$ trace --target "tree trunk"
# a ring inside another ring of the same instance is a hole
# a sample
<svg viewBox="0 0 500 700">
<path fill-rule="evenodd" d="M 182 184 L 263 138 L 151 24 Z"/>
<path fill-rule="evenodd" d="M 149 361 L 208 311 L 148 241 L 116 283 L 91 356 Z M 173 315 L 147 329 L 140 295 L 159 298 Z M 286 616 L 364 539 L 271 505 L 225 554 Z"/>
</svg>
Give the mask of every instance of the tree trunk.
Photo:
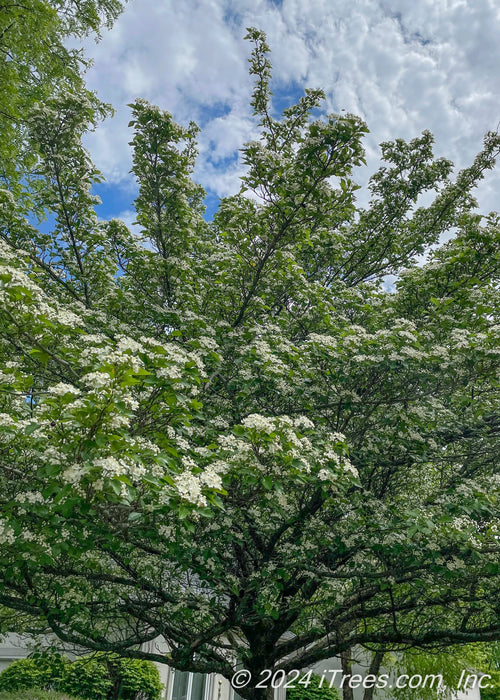
<svg viewBox="0 0 500 700">
<path fill-rule="evenodd" d="M 370 675 L 378 676 L 383 660 L 385 653 L 384 651 L 377 651 L 374 656 L 371 662 L 368 673 Z M 363 700 L 373 700 L 374 695 L 375 687 L 365 688 Z"/>
<path fill-rule="evenodd" d="M 266 688 L 254 688 L 248 687 L 247 689 L 246 696 L 250 698 L 250 700 L 273 700 L 274 696 L 274 688 L 269 686 Z M 236 689 L 234 693 L 239 693 Z"/>
<path fill-rule="evenodd" d="M 349 681 L 352 674 L 352 660 L 350 654 L 351 649 L 347 649 L 347 650 L 341 653 L 342 681 L 343 682 L 342 693 L 343 700 L 354 700 L 353 688 L 349 686 Z"/>
<path fill-rule="evenodd" d="M 119 669 L 115 661 L 108 658 L 106 661 L 106 665 L 109 677 L 111 681 L 112 686 L 108 693 L 108 700 L 119 700 L 121 694 L 122 682 L 121 674 Z"/>
</svg>

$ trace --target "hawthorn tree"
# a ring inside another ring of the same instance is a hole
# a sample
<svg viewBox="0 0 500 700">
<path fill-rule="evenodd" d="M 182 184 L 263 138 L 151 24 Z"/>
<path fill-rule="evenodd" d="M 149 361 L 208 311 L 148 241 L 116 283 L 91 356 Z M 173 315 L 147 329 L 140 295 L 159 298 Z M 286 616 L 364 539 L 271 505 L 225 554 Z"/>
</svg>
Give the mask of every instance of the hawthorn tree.
<svg viewBox="0 0 500 700">
<path fill-rule="evenodd" d="M 27 178 L 36 179 L 36 162 L 27 135 L 27 125 L 34 103 L 44 101 L 51 96 L 73 92 L 86 97 L 96 110 L 104 108 L 95 95 L 85 88 L 82 72 L 88 65 L 80 50 L 67 48 L 66 41 L 70 36 L 82 37 L 91 33 L 99 37 L 102 25 L 109 28 L 122 10 L 122 2 L 116 0 L 3 0 L 0 9 L 0 182 L 19 200 L 25 193 L 21 183 Z"/>
<path fill-rule="evenodd" d="M 340 654 L 348 668 L 350 651 L 360 644 L 373 651 L 438 648 L 500 638 L 498 507 L 499 218 L 477 214 L 472 190 L 496 160 L 500 137 L 490 132 L 473 164 L 454 176 L 452 162 L 433 156 L 431 134 L 382 144 L 382 166 L 370 179 L 371 202 L 365 209 L 356 204 L 353 168 L 363 163 L 364 122 L 351 114 L 311 118 L 325 96 L 313 89 L 277 118 L 272 113 L 268 51 L 264 34 L 251 28 L 247 37 L 255 43 L 249 68 L 256 81 L 251 103 L 262 135 L 242 148 L 247 170 L 237 195 L 223 199 L 212 222 L 203 219 L 203 189 L 191 180 L 196 154 L 196 125 L 178 126 L 169 114 L 141 99 L 132 104 L 133 168 L 139 188 L 136 206 L 139 235 L 117 220 L 98 221 L 90 188 L 100 178 L 80 140 L 99 115 L 91 101 L 75 93 L 56 94 L 29 108 L 24 137 L 32 155 L 32 177 L 16 181 L 22 196 L 5 187 L 1 194 L 1 329 L 0 604 L 45 623 L 64 643 L 166 663 L 179 670 L 220 673 L 229 679 L 239 663 L 252 672 L 252 684 L 238 692 L 250 700 L 266 693 L 255 686 L 263 669 L 291 671 Z M 55 217 L 49 234 L 32 225 L 33 212 Z M 160 635 L 168 642 L 168 655 L 140 647 Z M 435 190 L 433 202 L 422 206 L 419 195 Z M 397 276 L 395 290 L 383 285 L 388 274 Z"/>
</svg>

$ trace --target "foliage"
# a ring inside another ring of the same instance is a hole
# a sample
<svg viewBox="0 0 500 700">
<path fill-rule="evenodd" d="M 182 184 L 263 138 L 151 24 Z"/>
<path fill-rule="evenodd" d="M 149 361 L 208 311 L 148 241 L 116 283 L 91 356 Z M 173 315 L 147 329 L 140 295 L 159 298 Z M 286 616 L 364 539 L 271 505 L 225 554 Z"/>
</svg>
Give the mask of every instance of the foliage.
<svg viewBox="0 0 500 700">
<path fill-rule="evenodd" d="M 49 688 L 59 689 L 65 678 L 71 665 L 68 659 L 65 655 L 48 650 L 50 651 L 35 652 L 30 655 L 32 659 L 36 662 L 37 666 L 44 671 L 48 680 L 43 687 Z"/>
<path fill-rule="evenodd" d="M 122 3 L 116 0 L 27 0 L 20 3 L 9 0 L 2 5 L 0 19 L 0 182 L 18 197 L 23 197 L 22 179 L 32 176 L 36 163 L 27 136 L 30 130 L 25 127 L 35 103 L 42 104 L 48 99 L 57 95 L 69 94 L 84 96 L 97 110 L 102 107 L 95 95 L 85 89 L 80 70 L 88 65 L 80 51 L 66 47 L 69 35 L 79 37 L 92 33 L 99 36 L 102 25 L 109 27 L 122 10 Z"/>
<path fill-rule="evenodd" d="M 53 688 L 58 689 L 66 673 L 69 663 L 68 659 L 64 656 L 58 654 L 48 653 L 43 653 L 34 655 L 28 658 L 15 661 L 0 673 L 0 690 L 11 691 L 28 688 Z"/>
<path fill-rule="evenodd" d="M 33 659 L 28 658 L 18 660 L 13 662 L 5 669 L 0 674 L 0 691 L 13 691 L 22 690 L 30 688 L 41 688 L 49 684 L 51 680 L 50 668 L 42 667 Z"/>
<path fill-rule="evenodd" d="M 491 670 L 488 672 L 491 678 L 488 682 L 491 687 L 487 688 L 481 689 L 481 700 L 500 700 L 500 672 Z"/>
<path fill-rule="evenodd" d="M 437 653 L 433 653 L 411 650 L 398 658 L 394 658 L 391 667 L 395 674 L 419 675 L 423 677 L 442 676 L 442 689 L 440 697 L 447 698 L 453 698 L 460 682 L 463 672 L 472 675 L 476 674 L 484 667 L 489 650 L 483 644 L 452 647 Z M 399 689 L 394 687 L 390 692 L 390 696 L 398 700 L 434 700 L 436 696 L 436 687 L 431 687 L 431 682 L 414 689 L 408 687 Z M 483 698 L 483 690 L 481 690 L 481 698 Z"/>
<path fill-rule="evenodd" d="M 135 659 L 124 659 L 108 654 L 97 654 L 80 658 L 72 662 L 63 656 L 51 654 L 39 654 L 35 657 L 15 661 L 0 673 L 0 691 L 14 691 L 33 688 L 42 689 L 54 689 L 88 700 L 147 700 L 159 700 L 162 688 L 157 667 L 151 662 Z"/>
<path fill-rule="evenodd" d="M 500 670 L 500 643 L 496 642 L 488 645 L 488 652 L 487 656 L 488 662 L 488 666 L 497 670 Z"/>
<path fill-rule="evenodd" d="M 107 656 L 107 666 L 109 674 L 116 687 L 116 696 L 122 700 L 159 700 L 162 692 L 162 688 L 158 669 L 152 662 L 136 659 L 125 659 L 117 657 L 111 657 Z"/>
<path fill-rule="evenodd" d="M 490 132 L 473 164 L 455 175 L 450 161 L 433 157 L 431 134 L 382 144 L 382 167 L 370 178 L 368 207 L 357 206 L 353 169 L 364 162 L 362 141 L 367 125 L 351 114 L 311 117 L 322 105 L 323 92 L 313 89 L 276 119 L 272 110 L 268 48 L 260 31 L 248 31 L 255 46 L 250 69 L 257 79 L 252 101 L 262 136 L 241 149 L 247 166 L 240 193 L 222 200 L 212 223 L 203 221 L 202 191 L 193 181 L 196 127 L 175 125 L 170 115 L 140 99 L 132 107 L 134 170 L 140 188 L 136 205 L 141 235 L 132 234 L 122 221 L 98 222 L 90 187 L 100 178 L 80 140 L 102 114 L 90 97 L 67 92 L 28 107 L 25 137 L 36 166 L 14 158 L 19 175 L 0 192 L 1 374 L 0 604 L 42 619 L 62 641 L 92 650 L 163 662 L 183 671 L 219 672 L 229 679 L 238 661 L 259 678 L 260 670 L 305 667 L 363 644 L 371 649 L 434 649 L 500 638 L 498 504 L 499 239 L 499 217 L 478 215 L 471 191 L 495 163 L 500 137 Z M 40 211 L 49 211 L 56 222 L 48 234 L 28 223 Z M 140 647 L 160 635 L 170 646 L 167 655 Z M 263 695 L 251 685 L 240 691 L 246 699 Z M 384 287 L 387 274 L 397 275 L 396 290 Z M 434 200 L 423 205 L 421 195 L 434 191 Z M 417 256 L 427 253 L 428 261 L 417 267 Z"/>
<path fill-rule="evenodd" d="M 28 633 L 32 634 L 34 637 L 47 631 L 47 625 L 39 618 L 34 618 L 30 615 L 17 610 L 10 609 L 0 605 L 0 643 L 2 640 L 2 636 L 10 632 L 21 634 Z"/>
<path fill-rule="evenodd" d="M 485 661 L 480 668 L 484 673 L 489 675 L 492 677 L 488 682 L 491 687 L 482 689 L 481 692 L 481 696 L 482 700 L 500 700 L 500 646 L 498 642 L 488 645 L 488 648 Z"/>
<path fill-rule="evenodd" d="M 98 659 L 92 656 L 77 659 L 69 665 L 59 689 L 69 694 L 89 700 L 106 700 L 110 694 L 112 687 L 112 682 L 109 676 L 106 666 Z"/>
<path fill-rule="evenodd" d="M 306 685 L 295 683 L 295 687 L 287 689 L 286 694 L 287 700 L 339 700 L 340 696 L 338 691 L 335 687 L 329 688 L 329 678 L 323 684 L 320 688 L 320 677 L 312 673 Z"/>
</svg>

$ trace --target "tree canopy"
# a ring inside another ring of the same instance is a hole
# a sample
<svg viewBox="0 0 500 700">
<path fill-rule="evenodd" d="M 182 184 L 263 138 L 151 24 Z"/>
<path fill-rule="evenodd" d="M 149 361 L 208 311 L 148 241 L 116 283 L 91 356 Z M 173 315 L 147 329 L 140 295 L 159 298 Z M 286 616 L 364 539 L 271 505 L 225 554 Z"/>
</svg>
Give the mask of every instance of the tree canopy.
<svg viewBox="0 0 500 700">
<path fill-rule="evenodd" d="M 24 178 L 33 177 L 36 171 L 29 135 L 29 122 L 34 104 L 43 102 L 52 96 L 71 92 L 86 96 L 96 110 L 103 107 L 95 95 L 86 89 L 81 72 L 88 64 L 80 50 L 67 48 L 68 37 L 81 37 L 92 33 L 99 37 L 102 26 L 110 27 L 121 11 L 122 3 L 117 0 L 5 0 L 0 6 L 0 181 L 18 198 L 24 194 L 23 189 L 18 183 Z"/>
<path fill-rule="evenodd" d="M 500 638 L 499 553 L 499 217 L 478 214 L 472 192 L 498 155 L 500 135 L 488 132 L 475 162 L 455 175 L 450 160 L 434 157 L 432 134 L 382 143 L 382 165 L 369 179 L 370 204 L 357 205 L 354 169 L 364 162 L 365 123 L 351 113 L 316 117 L 325 95 L 308 89 L 299 102 L 273 117 L 269 53 L 264 34 L 251 28 L 247 37 L 254 43 L 249 69 L 256 79 L 252 102 L 261 137 L 242 146 L 246 169 L 238 194 L 222 199 L 212 222 L 203 219 L 203 189 L 193 182 L 197 127 L 176 125 L 170 114 L 141 99 L 132 104 L 133 170 L 138 182 L 137 234 L 119 220 L 98 221 L 91 186 L 101 178 L 80 141 L 102 110 L 82 91 L 56 91 L 26 106 L 23 137 L 31 158 L 15 160 L 17 170 L 0 191 L 0 355 L 2 362 L 0 401 L 0 605 L 41 619 L 64 643 L 164 662 L 180 670 L 218 672 L 230 679 L 238 662 L 252 672 L 255 684 L 262 670 L 304 668 L 361 644 L 371 650 L 431 649 Z M 139 645 L 160 635 L 169 643 L 168 655 L 140 650 Z M 46 211 L 55 221 L 49 233 L 34 226 L 33 217 Z M 252 685 L 238 692 L 250 699 L 263 694 Z M 421 194 L 435 191 L 431 204 L 422 204 Z M 388 274 L 398 276 L 393 289 L 383 283 Z"/>
</svg>

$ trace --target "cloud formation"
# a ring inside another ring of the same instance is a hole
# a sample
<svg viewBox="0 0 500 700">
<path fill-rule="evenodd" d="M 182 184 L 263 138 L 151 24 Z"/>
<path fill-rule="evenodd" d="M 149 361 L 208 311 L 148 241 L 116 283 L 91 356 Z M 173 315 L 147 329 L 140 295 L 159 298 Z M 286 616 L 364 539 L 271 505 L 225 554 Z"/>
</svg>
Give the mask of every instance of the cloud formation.
<svg viewBox="0 0 500 700">
<path fill-rule="evenodd" d="M 113 104 L 118 114 L 89 137 L 88 145 L 97 164 L 115 186 L 130 187 L 129 111 L 126 105 L 140 95 L 172 113 L 177 122 L 197 121 L 202 127 L 197 178 L 212 194 L 223 196 L 236 191 L 242 167 L 236 152 L 243 142 L 255 137 L 255 127 L 248 105 L 252 87 L 247 71 L 250 46 L 243 39 L 246 26 L 254 25 L 266 31 L 272 51 L 274 103 L 281 106 L 298 98 L 303 87 L 322 87 L 327 93 L 327 110 L 353 112 L 365 119 L 371 132 L 366 142 L 370 171 L 377 166 L 379 142 L 397 137 L 412 138 L 428 128 L 436 136 L 436 153 L 451 158 L 459 168 L 468 165 L 481 146 L 483 133 L 496 128 L 500 118 L 500 41 L 500 5 L 494 0 L 421 0 L 412 4 L 404 0 L 356 0 L 349 4 L 339 0 L 207 0 L 130 0 L 122 16 L 97 46 L 90 41 L 86 49 L 96 62 L 88 74 L 89 85 L 105 100 Z M 478 195 L 482 211 L 500 208 L 496 194 L 500 188 L 500 173 L 489 174 Z"/>
</svg>

